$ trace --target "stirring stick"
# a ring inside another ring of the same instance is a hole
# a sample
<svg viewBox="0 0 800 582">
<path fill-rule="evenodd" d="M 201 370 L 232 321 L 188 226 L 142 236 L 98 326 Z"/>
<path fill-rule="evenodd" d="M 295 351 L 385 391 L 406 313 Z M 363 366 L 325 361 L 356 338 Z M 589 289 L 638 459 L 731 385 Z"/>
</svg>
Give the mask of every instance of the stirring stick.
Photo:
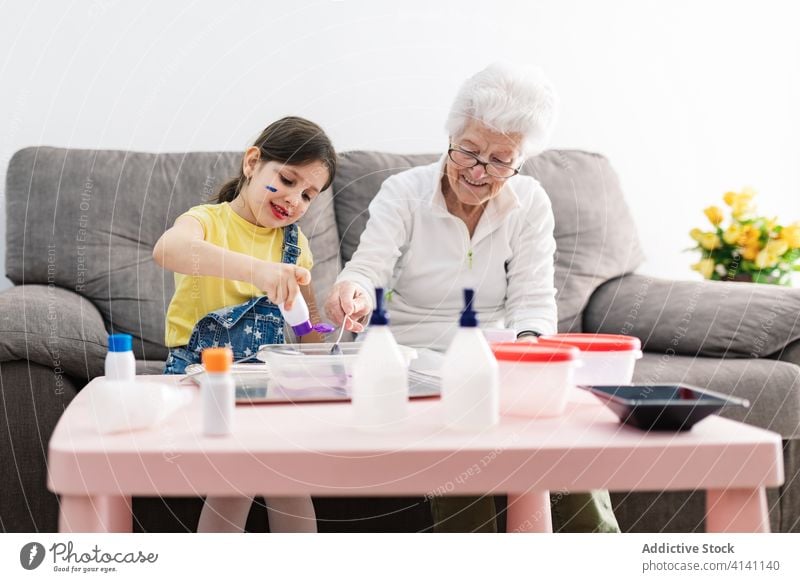
<svg viewBox="0 0 800 582">
<path fill-rule="evenodd" d="M 339 334 L 335 342 L 330 351 L 331 354 L 337 354 L 335 355 L 341 354 L 341 349 L 339 345 L 346 327 L 346 322 L 349 317 L 345 314 Z"/>
</svg>

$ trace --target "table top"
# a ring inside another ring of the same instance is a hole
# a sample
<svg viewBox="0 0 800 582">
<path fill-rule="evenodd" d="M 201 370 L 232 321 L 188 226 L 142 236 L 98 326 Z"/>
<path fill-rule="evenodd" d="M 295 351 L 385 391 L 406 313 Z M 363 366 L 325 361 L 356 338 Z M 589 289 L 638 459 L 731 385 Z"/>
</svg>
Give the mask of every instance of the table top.
<svg viewBox="0 0 800 582">
<path fill-rule="evenodd" d="M 772 487 L 783 483 L 781 435 L 713 415 L 686 432 L 648 433 L 619 424 L 617 417 L 589 393 L 576 389 L 571 393 L 566 413 L 560 417 L 539 419 L 503 415 L 498 426 L 478 432 L 463 432 L 445 428 L 440 400 L 410 401 L 408 419 L 394 427 L 372 431 L 353 428 L 350 403 L 237 405 L 233 433 L 225 437 L 205 437 L 200 431 L 200 401 L 198 388 L 191 403 L 151 429 L 108 435 L 99 434 L 93 423 L 94 413 L 89 393 L 100 379 L 95 379 L 77 395 L 61 418 L 50 441 L 48 486 L 60 494 L 179 495 L 246 493 L 280 495 L 382 495 L 520 493 L 533 490 L 583 491 L 600 488 L 624 491 Z M 180 376 L 142 376 L 140 381 L 176 383 Z"/>
</svg>

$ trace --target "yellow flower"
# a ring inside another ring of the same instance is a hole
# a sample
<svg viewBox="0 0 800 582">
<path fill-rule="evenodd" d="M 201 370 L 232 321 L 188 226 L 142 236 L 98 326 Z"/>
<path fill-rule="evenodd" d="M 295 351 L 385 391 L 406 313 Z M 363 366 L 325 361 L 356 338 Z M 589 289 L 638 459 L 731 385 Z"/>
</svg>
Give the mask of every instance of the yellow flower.
<svg viewBox="0 0 800 582">
<path fill-rule="evenodd" d="M 721 243 L 720 239 L 718 235 L 714 233 L 704 233 L 699 241 L 700 246 L 707 250 L 713 250 L 721 247 Z"/>
<path fill-rule="evenodd" d="M 697 263 L 692 265 L 691 268 L 696 271 L 700 273 L 705 279 L 710 279 L 713 273 L 715 264 L 713 260 L 709 258 L 702 259 Z"/>
<path fill-rule="evenodd" d="M 749 216 L 753 212 L 753 207 L 750 199 L 744 198 L 737 198 L 732 206 L 732 215 L 734 219 L 739 220 L 743 219 Z"/>
<path fill-rule="evenodd" d="M 739 250 L 743 258 L 747 260 L 753 261 L 760 252 L 760 246 L 756 240 L 756 244 L 752 244 L 742 247 L 741 246 Z"/>
<path fill-rule="evenodd" d="M 734 219 L 740 219 L 746 216 L 753 211 L 752 201 L 757 192 L 752 187 L 746 187 L 740 193 L 730 191 L 725 193 L 723 197 L 724 202 L 731 207 Z"/>
<path fill-rule="evenodd" d="M 758 268 L 762 269 L 767 268 L 771 268 L 777 265 L 779 259 L 780 258 L 771 252 L 770 253 L 766 247 L 763 251 L 758 252 L 754 262 Z"/>
<path fill-rule="evenodd" d="M 734 201 L 738 195 L 736 192 L 731 191 L 724 193 L 723 199 L 724 201 L 727 205 L 732 206 Z"/>
<path fill-rule="evenodd" d="M 777 239 L 773 239 L 768 241 L 764 249 L 768 254 L 772 256 L 779 257 L 786 253 L 789 249 L 789 244 L 785 240 Z"/>
<path fill-rule="evenodd" d="M 800 248 L 800 222 L 796 222 L 783 228 L 780 234 L 780 239 L 786 242 L 790 248 L 795 249 Z"/>
<path fill-rule="evenodd" d="M 756 250 L 760 250 L 760 246 L 759 242 L 760 232 L 757 228 L 750 224 L 745 224 L 741 229 L 740 238 L 739 236 L 738 244 L 743 247 L 757 247 Z"/>
<path fill-rule="evenodd" d="M 703 232 L 698 228 L 693 228 L 690 232 L 690 237 L 694 240 L 698 242 L 700 241 L 703 235 Z"/>
<path fill-rule="evenodd" d="M 734 223 L 729 226 L 724 232 L 722 236 L 724 242 L 730 245 L 736 244 L 740 237 L 742 233 L 742 227 L 738 224 Z"/>
<path fill-rule="evenodd" d="M 722 211 L 719 207 L 715 206 L 710 206 L 706 208 L 705 207 L 704 212 L 707 217 L 713 226 L 717 226 L 723 221 L 724 217 Z"/>
</svg>

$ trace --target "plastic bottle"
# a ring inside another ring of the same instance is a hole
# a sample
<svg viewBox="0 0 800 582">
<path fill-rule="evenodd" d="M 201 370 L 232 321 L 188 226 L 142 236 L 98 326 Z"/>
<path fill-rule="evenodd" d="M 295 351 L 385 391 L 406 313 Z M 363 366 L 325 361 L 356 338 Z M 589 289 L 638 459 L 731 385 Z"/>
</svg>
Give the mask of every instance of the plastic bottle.
<svg viewBox="0 0 800 582">
<path fill-rule="evenodd" d="M 235 382 L 230 372 L 233 360 L 232 350 L 228 348 L 209 348 L 202 351 L 202 362 L 206 372 L 201 380 L 202 416 L 203 433 L 208 436 L 222 436 L 231 434 L 235 404 Z"/>
<path fill-rule="evenodd" d="M 352 377 L 352 402 L 356 427 L 368 429 L 388 428 L 406 418 L 408 410 L 408 379 L 407 362 L 389 328 L 389 319 L 383 304 L 383 289 L 376 288 L 376 301 L 366 336 L 353 368 Z"/>
<path fill-rule="evenodd" d="M 474 293 L 473 289 L 464 289 L 464 307 L 460 320 L 460 327 L 446 353 L 442 368 L 442 398 L 446 426 L 457 429 L 476 430 L 488 428 L 499 422 L 499 369 L 495 358 L 483 334 L 478 326 L 478 321 L 473 307 Z"/>
<path fill-rule="evenodd" d="M 136 363 L 134 355 L 132 351 L 132 336 L 127 334 L 113 334 L 108 336 L 108 350 L 105 361 L 105 374 L 106 380 L 117 381 L 134 381 L 136 373 Z"/>
<path fill-rule="evenodd" d="M 310 315 L 308 307 L 302 294 L 297 292 L 291 309 L 287 310 L 283 303 L 278 306 L 285 320 L 292 328 L 295 334 L 299 337 L 303 336 L 314 331 L 324 334 L 332 332 L 335 328 L 328 324 L 323 323 L 312 325 L 310 321 Z"/>
</svg>

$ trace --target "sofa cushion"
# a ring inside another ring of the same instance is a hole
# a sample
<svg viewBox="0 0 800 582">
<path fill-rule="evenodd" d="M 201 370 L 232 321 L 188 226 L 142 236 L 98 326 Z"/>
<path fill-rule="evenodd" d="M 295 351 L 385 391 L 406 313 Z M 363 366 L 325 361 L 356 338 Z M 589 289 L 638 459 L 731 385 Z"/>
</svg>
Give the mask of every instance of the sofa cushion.
<svg viewBox="0 0 800 582">
<path fill-rule="evenodd" d="M 597 289 L 584 312 L 584 329 L 601 333 L 619 333 L 640 337 L 645 350 L 692 355 L 733 358 L 759 358 L 789 350 L 781 358 L 792 362 L 793 342 L 800 340 L 800 290 L 778 286 L 735 282 L 707 281 L 674 281 L 633 274 L 608 281 Z"/>
<path fill-rule="evenodd" d="M 527 161 L 521 172 L 536 177 L 550 196 L 555 218 L 555 237 L 557 245 L 555 272 L 560 330 L 581 331 L 581 312 L 595 288 L 610 278 L 633 271 L 644 259 L 633 221 L 623 196 L 618 178 L 606 159 L 597 154 L 571 150 L 549 150 Z M 359 151 L 342 154 L 334 186 L 336 216 L 341 242 L 342 258 L 345 263 L 353 256 L 368 218 L 367 206 L 387 177 L 415 166 L 434 162 L 440 155 L 406 155 Z"/>
<path fill-rule="evenodd" d="M 41 147 L 22 149 L 12 157 L 7 174 L 7 275 L 15 284 L 52 284 L 77 292 L 91 301 L 99 310 L 109 331 L 133 334 L 136 358 L 163 362 L 168 350 L 163 346 L 166 309 L 174 291 L 174 277 L 152 261 L 152 247 L 164 231 L 173 224 L 176 217 L 194 205 L 208 202 L 221 184 L 236 173 L 242 154 L 230 152 L 170 153 L 158 154 L 102 150 L 85 150 Z M 338 245 L 330 193 L 322 193 L 300 224 L 308 236 L 316 260 L 314 287 L 329 288 L 339 268 Z"/>
<path fill-rule="evenodd" d="M 55 286 L 39 285 L 26 285 L 9 288 L 0 294 L 0 361 L 29 360 L 54 371 L 56 383 L 63 382 L 65 375 L 81 379 L 89 379 L 103 374 L 105 356 L 107 349 L 107 336 L 102 317 L 92 303 L 75 293 Z"/>
<path fill-rule="evenodd" d="M 750 400 L 750 408 L 732 407 L 724 408 L 720 415 L 780 433 L 784 439 L 800 437 L 800 367 L 789 363 L 767 359 L 725 359 L 681 356 L 670 353 L 647 353 L 636 365 L 633 381 L 637 383 L 668 383 L 681 382 Z"/>
</svg>

